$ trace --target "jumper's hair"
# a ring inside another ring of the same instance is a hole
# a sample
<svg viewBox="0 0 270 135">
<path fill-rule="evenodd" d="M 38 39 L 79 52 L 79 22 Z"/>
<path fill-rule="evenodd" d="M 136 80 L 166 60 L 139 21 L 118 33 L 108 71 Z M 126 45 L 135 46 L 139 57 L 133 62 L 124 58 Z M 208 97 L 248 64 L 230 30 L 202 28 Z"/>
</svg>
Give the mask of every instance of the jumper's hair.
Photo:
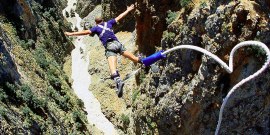
<svg viewBox="0 0 270 135">
<path fill-rule="evenodd" d="M 101 16 L 97 16 L 96 18 L 95 16 L 95 20 L 96 24 L 98 24 L 102 22 L 103 22 L 103 18 Z"/>
</svg>

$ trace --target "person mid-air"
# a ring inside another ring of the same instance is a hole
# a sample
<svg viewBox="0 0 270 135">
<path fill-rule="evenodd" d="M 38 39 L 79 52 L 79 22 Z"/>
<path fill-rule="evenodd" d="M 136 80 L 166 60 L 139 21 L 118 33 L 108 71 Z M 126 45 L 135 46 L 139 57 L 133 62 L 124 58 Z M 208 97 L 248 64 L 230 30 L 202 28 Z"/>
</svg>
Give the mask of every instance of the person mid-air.
<svg viewBox="0 0 270 135">
<path fill-rule="evenodd" d="M 127 7 L 126 11 L 125 11 L 115 18 L 110 20 L 106 22 L 104 22 L 102 17 L 97 17 L 96 16 L 95 21 L 97 25 L 88 30 L 84 30 L 76 32 L 65 32 L 65 35 L 70 36 L 77 36 L 93 34 L 97 34 L 100 40 L 105 48 L 105 56 L 107 57 L 111 75 L 111 78 L 115 81 L 117 89 L 117 93 L 118 97 L 122 97 L 123 93 L 123 89 L 124 83 L 121 79 L 119 74 L 117 70 L 117 54 L 119 54 L 127 58 L 136 63 L 142 63 L 139 57 L 137 57 L 131 53 L 127 51 L 125 47 L 119 42 L 112 29 L 113 26 L 118 23 L 123 18 L 131 11 L 135 8 L 133 3 L 132 5 Z"/>
</svg>

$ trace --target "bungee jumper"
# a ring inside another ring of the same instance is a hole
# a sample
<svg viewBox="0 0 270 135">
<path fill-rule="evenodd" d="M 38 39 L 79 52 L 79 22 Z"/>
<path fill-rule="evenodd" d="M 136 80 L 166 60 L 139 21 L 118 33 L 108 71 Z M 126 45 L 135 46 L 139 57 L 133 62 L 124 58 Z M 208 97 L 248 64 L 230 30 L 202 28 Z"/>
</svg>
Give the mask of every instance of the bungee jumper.
<svg viewBox="0 0 270 135">
<path fill-rule="evenodd" d="M 115 81 L 117 89 L 116 92 L 118 96 L 118 97 L 122 97 L 123 93 L 124 82 L 121 80 L 120 75 L 117 69 L 117 54 L 119 54 L 123 56 L 136 63 L 139 63 L 144 65 L 145 66 L 149 66 L 153 63 L 159 59 L 163 58 L 163 57 L 159 52 L 152 55 L 148 58 L 144 58 L 138 57 L 126 50 L 126 48 L 119 41 L 115 35 L 112 29 L 113 26 L 118 23 L 122 19 L 130 12 L 134 9 L 134 4 L 128 6 L 126 10 L 118 16 L 117 17 L 106 22 L 104 22 L 102 17 L 97 17 L 95 18 L 96 26 L 93 27 L 87 30 L 84 30 L 76 32 L 65 32 L 65 35 L 70 36 L 77 36 L 97 34 L 100 40 L 105 48 L 105 55 L 107 58 L 110 70 L 111 75 L 111 79 Z"/>
</svg>

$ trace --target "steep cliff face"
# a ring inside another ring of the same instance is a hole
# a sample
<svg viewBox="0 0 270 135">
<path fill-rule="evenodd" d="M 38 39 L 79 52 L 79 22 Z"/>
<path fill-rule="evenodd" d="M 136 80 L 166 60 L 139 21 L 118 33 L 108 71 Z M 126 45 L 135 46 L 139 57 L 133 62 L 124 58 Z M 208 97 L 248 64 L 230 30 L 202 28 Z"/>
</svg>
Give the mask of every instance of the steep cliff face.
<svg viewBox="0 0 270 135">
<path fill-rule="evenodd" d="M 139 95 L 136 99 L 133 106 L 136 129 L 137 134 L 147 133 L 168 134 L 213 134 L 215 130 L 218 119 L 218 114 L 223 99 L 231 88 L 238 82 L 257 71 L 264 62 L 265 56 L 259 48 L 248 47 L 238 50 L 234 58 L 234 72 L 229 74 L 216 62 L 212 59 L 195 51 L 189 50 L 183 50 L 169 54 L 165 60 L 158 63 L 162 70 L 157 74 L 151 74 L 145 77 L 140 76 L 142 82 Z M 238 42 L 249 40 L 257 40 L 269 45 L 269 36 L 270 32 L 269 17 L 269 1 L 250 1 L 242 0 L 240 1 L 195 1 L 189 3 L 178 11 L 170 12 L 167 17 L 167 21 L 171 20 L 170 24 L 164 32 L 162 37 L 161 47 L 165 50 L 177 45 L 190 44 L 204 48 L 217 55 L 228 64 L 228 57 L 231 50 Z M 269 119 L 269 110 L 270 106 L 269 97 L 270 95 L 269 90 L 270 86 L 269 79 L 270 72 L 269 68 L 264 74 L 237 89 L 231 98 L 225 109 L 220 134 L 270 134 Z M 143 31 L 152 26 L 149 22 L 147 28 L 140 28 L 140 23 L 147 20 L 138 18 L 137 31 L 138 37 L 137 41 L 144 45 L 144 48 L 148 47 L 151 38 L 141 39 L 150 31 Z M 155 5 L 154 2 L 148 1 L 144 4 L 150 6 L 144 10 L 151 11 L 150 5 Z M 145 17 L 149 18 L 149 13 L 141 14 L 141 18 Z"/>
<path fill-rule="evenodd" d="M 17 29 L 18 37 L 26 42 L 28 41 L 35 42 L 42 40 L 44 40 L 40 42 L 46 42 L 47 46 L 47 50 L 53 54 L 54 54 L 56 60 L 61 63 L 66 55 L 72 50 L 71 43 L 67 44 L 68 41 L 64 37 L 63 33 L 59 33 L 64 29 L 68 29 L 64 26 L 66 22 L 62 21 L 61 15 L 62 13 L 61 9 L 63 9 L 65 1 L 49 1 L 51 0 L 45 1 L 27 1 L 23 0 L 15 1 L 11 1 L 4 1 L 0 3 L 1 10 L 1 14 L 6 17 L 8 21 L 12 22 L 12 25 Z M 31 44 L 29 48 L 35 49 L 37 45 Z M 52 48 L 48 47 L 51 45 L 57 45 Z M 47 39 L 41 38 L 39 37 L 47 37 Z"/>
<path fill-rule="evenodd" d="M 6 82 L 12 82 L 19 81 L 20 75 L 17 70 L 16 64 L 15 63 L 10 53 L 10 51 L 13 47 L 10 42 L 11 42 L 7 36 L 4 32 L 2 28 L 0 27 L 0 45 L 0 55 L 1 59 L 0 74 L 1 74 L 0 79 L 0 84 L 2 84 Z"/>
<path fill-rule="evenodd" d="M 23 26 L 18 25 L 23 23 L 25 27 L 25 35 L 23 35 L 27 38 L 32 38 L 36 36 L 36 34 L 34 30 L 33 32 L 33 28 L 36 27 L 36 21 L 33 15 L 29 6 L 25 1 L 20 1 L 12 0 L 10 1 L 5 1 L 1 2 L 0 6 L 1 8 L 1 13 L 2 13 L 6 14 L 7 18 L 11 20 L 15 20 L 13 21 L 18 23 L 15 23 L 18 28 Z M 22 33 L 18 33 L 22 35 L 24 34 Z"/>
<path fill-rule="evenodd" d="M 131 6 L 130 5 L 135 3 L 135 0 L 127 0 L 120 2 L 116 0 L 106 0 L 102 2 L 103 16 L 105 19 L 106 20 L 111 19 L 116 17 L 120 14 L 126 10 L 127 6 Z M 127 31 L 131 32 L 134 31 L 135 27 L 135 21 L 133 13 L 131 13 L 123 19 L 117 27 L 114 28 L 115 32 L 120 31 Z"/>
<path fill-rule="evenodd" d="M 153 53 L 157 49 L 154 47 L 160 47 L 160 40 L 162 36 L 163 31 L 166 29 L 166 21 L 167 11 L 170 10 L 174 10 L 178 8 L 179 8 L 179 2 L 176 0 L 169 1 L 165 0 L 157 1 L 141 0 L 137 0 L 136 6 L 136 10 L 135 14 L 136 18 L 136 26 L 137 36 L 136 43 L 138 46 L 139 51 L 146 55 L 149 55 Z"/>
<path fill-rule="evenodd" d="M 97 5 L 101 4 L 101 1 L 103 0 L 78 0 L 77 2 L 76 11 L 80 16 L 82 18 L 86 17 L 90 12 L 94 10 Z"/>
<path fill-rule="evenodd" d="M 78 134 L 89 134 L 85 112 L 83 110 L 83 103 L 74 94 L 71 88 L 71 84 L 62 69 L 62 64 L 65 58 L 70 52 L 72 48 L 72 44 L 64 37 L 63 30 L 68 28 L 68 25 L 64 22 L 61 13 L 61 9 L 64 5 L 64 1 L 58 1 L 50 0 L 46 1 L 12 0 L 10 1 L 0 1 L 0 62 L 0 132 L 3 134 L 67 134 L 71 133 Z"/>
</svg>

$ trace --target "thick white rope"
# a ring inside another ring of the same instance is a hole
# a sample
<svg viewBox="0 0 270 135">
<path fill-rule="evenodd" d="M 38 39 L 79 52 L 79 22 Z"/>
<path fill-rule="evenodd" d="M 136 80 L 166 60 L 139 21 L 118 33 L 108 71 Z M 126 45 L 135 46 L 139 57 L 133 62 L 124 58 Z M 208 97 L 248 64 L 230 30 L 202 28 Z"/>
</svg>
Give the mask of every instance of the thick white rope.
<svg viewBox="0 0 270 135">
<path fill-rule="evenodd" d="M 242 85 L 252 79 L 256 77 L 264 71 L 268 66 L 270 62 L 270 53 L 269 49 L 264 43 L 256 41 L 246 41 L 238 44 L 233 48 L 230 54 L 229 62 L 229 66 L 218 57 L 210 52 L 202 48 L 190 45 L 183 45 L 177 46 L 166 51 L 161 54 L 164 55 L 165 55 L 173 51 L 180 49 L 192 49 L 203 53 L 211 57 L 217 61 L 228 73 L 232 73 L 233 71 L 233 56 L 236 50 L 244 46 L 258 46 L 262 48 L 266 52 L 267 58 L 266 62 L 264 64 L 261 69 L 260 69 L 256 72 L 248 77 L 242 80 L 238 83 L 229 91 L 222 104 L 219 114 L 219 118 L 217 126 L 215 133 L 215 135 L 218 135 L 222 119 L 222 115 L 224 110 L 224 108 L 229 98 L 234 91 Z"/>
</svg>

